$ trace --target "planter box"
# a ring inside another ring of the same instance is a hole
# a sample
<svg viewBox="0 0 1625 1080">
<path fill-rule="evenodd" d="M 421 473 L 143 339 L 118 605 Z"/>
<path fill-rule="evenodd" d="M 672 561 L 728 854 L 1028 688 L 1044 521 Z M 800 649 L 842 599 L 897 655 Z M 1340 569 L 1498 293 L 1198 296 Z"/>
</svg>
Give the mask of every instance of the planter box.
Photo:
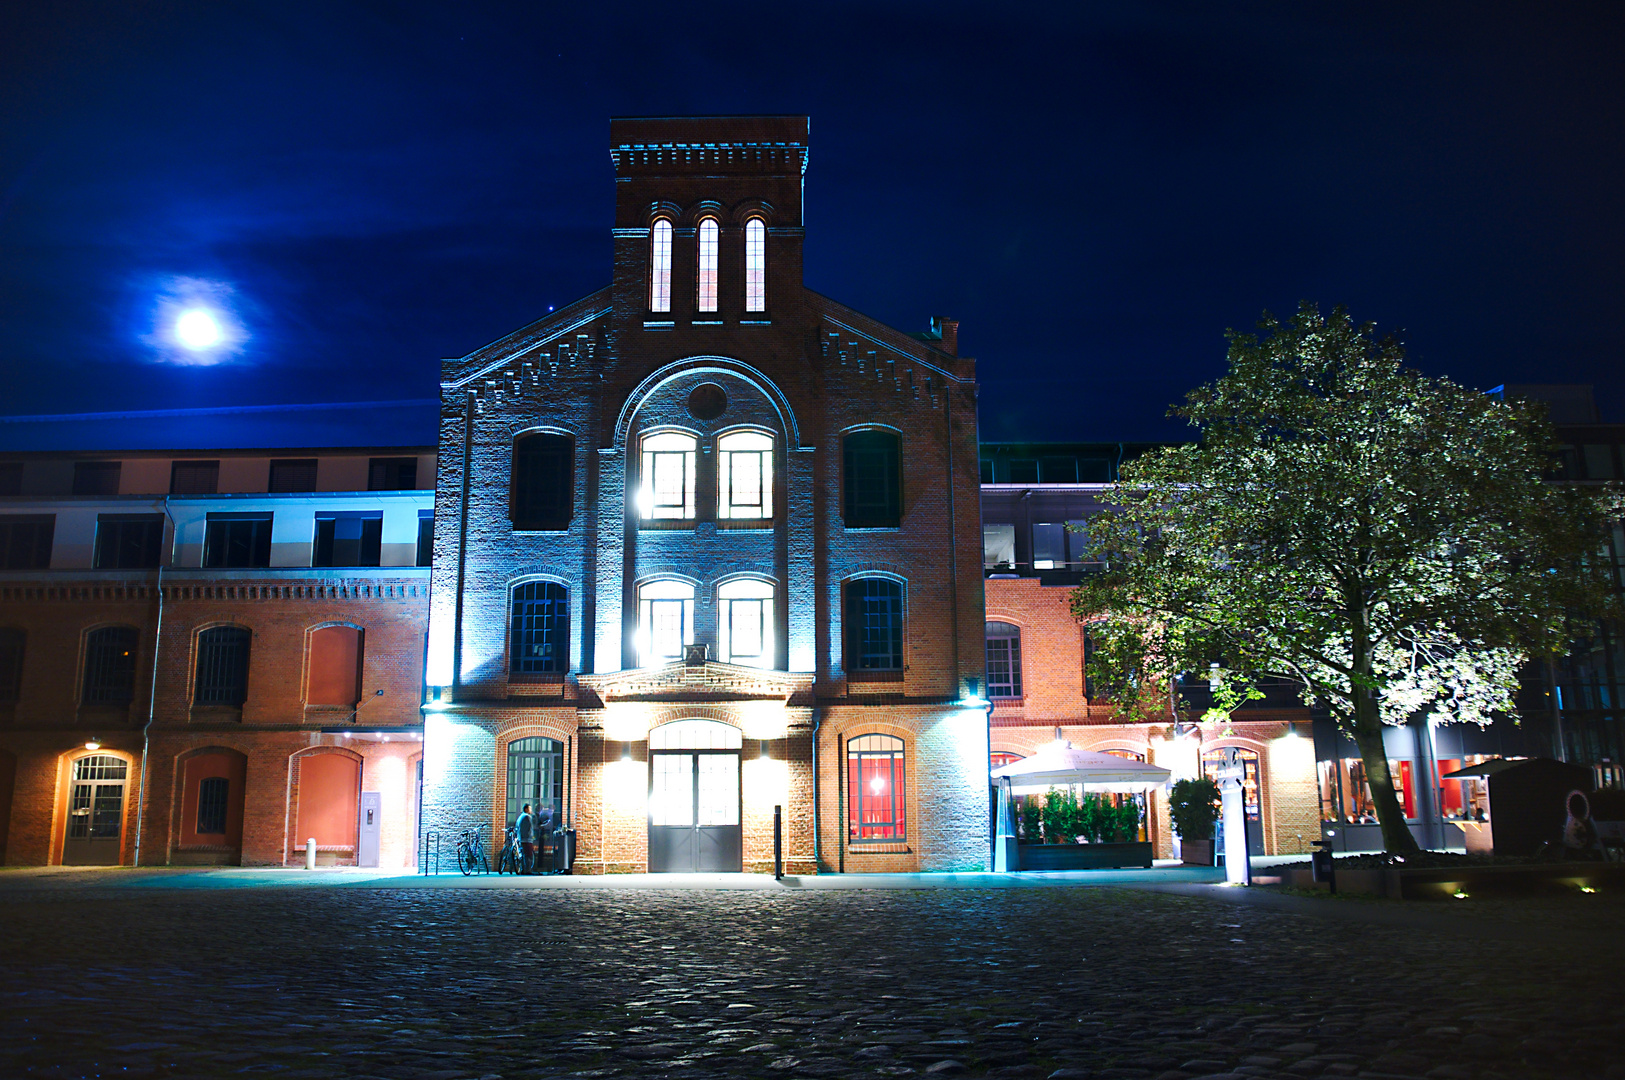
<svg viewBox="0 0 1625 1080">
<path fill-rule="evenodd" d="M 1336 869 L 1336 885 L 1339 892 L 1370 895 L 1393 899 L 1438 899 L 1454 896 L 1457 891 L 1468 894 L 1516 894 L 1607 885 L 1614 889 L 1625 885 L 1625 867 L 1596 861 L 1529 865 L 1401 869 Z M 1286 883 L 1297 888 L 1327 888 L 1326 884 L 1315 884 L 1308 869 L 1293 868 Z"/>
<path fill-rule="evenodd" d="M 1110 868 L 1151 868 L 1153 855 L 1151 842 L 1129 842 L 1125 843 L 1018 845 L 1020 870 L 1047 871 Z"/>
<path fill-rule="evenodd" d="M 1181 839 L 1181 859 L 1185 865 L 1215 866 L 1214 841 L 1210 838 L 1205 840 L 1187 840 Z"/>
</svg>

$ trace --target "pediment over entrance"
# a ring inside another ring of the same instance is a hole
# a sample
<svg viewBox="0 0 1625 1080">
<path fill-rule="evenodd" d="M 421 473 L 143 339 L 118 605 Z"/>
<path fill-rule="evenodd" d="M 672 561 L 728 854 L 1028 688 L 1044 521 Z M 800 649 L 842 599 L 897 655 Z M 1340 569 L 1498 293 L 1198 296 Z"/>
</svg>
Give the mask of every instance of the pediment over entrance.
<svg viewBox="0 0 1625 1080">
<path fill-rule="evenodd" d="M 580 675 L 579 683 L 595 691 L 603 701 L 709 701 L 774 700 L 789 703 L 804 697 L 810 699 L 813 680 L 812 672 L 790 673 L 708 661 L 694 664 L 674 663 L 661 667 L 592 675 Z"/>
</svg>

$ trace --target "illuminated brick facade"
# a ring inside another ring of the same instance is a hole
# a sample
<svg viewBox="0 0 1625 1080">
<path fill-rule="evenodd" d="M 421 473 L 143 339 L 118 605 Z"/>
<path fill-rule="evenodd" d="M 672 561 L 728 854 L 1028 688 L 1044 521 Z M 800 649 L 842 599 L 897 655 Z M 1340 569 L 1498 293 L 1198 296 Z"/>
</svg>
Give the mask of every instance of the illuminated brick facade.
<svg viewBox="0 0 1625 1080">
<path fill-rule="evenodd" d="M 509 753 L 559 754 L 558 812 L 578 830 L 578 872 L 691 868 L 660 845 L 688 843 L 660 821 L 689 814 L 670 794 L 696 768 L 695 812 L 717 818 L 718 870 L 769 867 L 773 806 L 783 807 L 789 870 L 985 867 L 988 849 L 983 710 L 959 704 L 983 689 L 973 361 L 957 355 L 957 325 L 939 321 L 928 335 L 903 335 L 809 290 L 801 284 L 802 186 L 808 151 L 805 117 L 614 120 L 610 136 L 616 188 L 612 281 L 603 289 L 445 367 L 429 639 L 425 827 L 443 835 L 483 821 L 499 828 L 512 818 Z M 845 815 L 847 743 L 880 734 L 899 741 L 901 758 L 870 756 L 862 813 L 873 819 L 854 843 Z M 525 470 L 534 450 L 537 469 L 565 470 L 564 500 Z M 868 651 L 855 663 L 854 605 L 867 602 Z M 748 460 L 765 473 L 743 472 L 727 440 L 748 432 Z M 883 796 L 898 820 L 883 828 L 869 800 Z M 711 749 L 664 746 L 680 730 Z M 765 493 L 766 508 L 734 510 Z"/>
</svg>

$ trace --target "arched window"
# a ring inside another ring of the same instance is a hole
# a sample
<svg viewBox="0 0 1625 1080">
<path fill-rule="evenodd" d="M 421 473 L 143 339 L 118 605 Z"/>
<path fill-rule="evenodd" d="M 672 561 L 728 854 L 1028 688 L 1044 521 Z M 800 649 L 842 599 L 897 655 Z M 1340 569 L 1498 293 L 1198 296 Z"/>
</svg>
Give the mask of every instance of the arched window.
<svg viewBox="0 0 1625 1080">
<path fill-rule="evenodd" d="M 194 698 L 194 705 L 240 707 L 246 699 L 246 693 L 252 633 L 241 627 L 221 626 L 208 629 L 198 635 Z"/>
<path fill-rule="evenodd" d="M 698 241 L 697 310 L 703 313 L 715 313 L 718 309 L 718 249 L 719 227 L 716 219 L 707 217 L 699 222 Z"/>
<path fill-rule="evenodd" d="M 899 527 L 901 515 L 900 440 L 894 432 L 879 430 L 864 430 L 848 433 L 843 440 L 843 517 L 846 528 Z"/>
<path fill-rule="evenodd" d="M 567 529 L 573 517 L 574 473 L 574 437 L 556 433 L 533 432 L 515 439 L 511 472 L 510 517 L 515 530 L 554 531 Z"/>
<path fill-rule="evenodd" d="M 361 675 L 364 650 L 364 634 L 359 628 L 339 625 L 323 627 L 311 633 L 306 704 L 354 708 L 361 699 Z"/>
<path fill-rule="evenodd" d="M 904 601 L 902 584 L 889 578 L 867 577 L 848 582 L 845 589 L 845 616 L 847 665 L 854 678 L 881 677 L 894 673 L 900 676 L 903 666 L 903 635 Z"/>
<path fill-rule="evenodd" d="M 671 259 L 673 228 L 670 221 L 662 219 L 655 221 L 651 229 L 650 256 L 650 285 L 649 306 L 650 312 L 669 312 L 671 308 Z"/>
<path fill-rule="evenodd" d="M 848 839 L 853 842 L 874 841 L 898 841 L 906 839 L 904 748 L 903 740 L 889 735 L 871 734 L 847 740 L 847 753 L 849 791 L 848 808 Z"/>
<path fill-rule="evenodd" d="M 638 653 L 642 667 L 674 662 L 683 659 L 683 647 L 693 642 L 693 624 L 694 586 L 686 582 L 675 580 L 657 580 L 641 584 L 638 589 L 639 617 L 637 631 Z"/>
<path fill-rule="evenodd" d="M 508 779 L 506 797 L 506 823 L 515 823 L 525 803 L 531 804 L 533 811 L 539 813 L 543 806 L 552 807 L 552 828 L 562 826 L 563 792 L 563 744 L 557 740 L 540 737 L 530 737 L 508 743 Z"/>
<path fill-rule="evenodd" d="M 765 311 L 765 225 L 761 218 L 751 218 L 745 224 L 745 308 L 747 312 L 757 313 Z"/>
<path fill-rule="evenodd" d="M 133 696 L 138 631 L 130 627 L 105 627 L 88 634 L 82 694 L 82 702 L 86 705 L 128 705 Z"/>
<path fill-rule="evenodd" d="M 697 440 L 693 435 L 680 432 L 665 432 L 644 436 L 641 441 L 641 476 L 638 499 L 640 517 L 647 519 L 694 519 L 696 512 L 696 474 Z"/>
<path fill-rule="evenodd" d="M 773 438 L 760 432 L 743 431 L 726 434 L 718 439 L 718 499 L 717 518 L 722 519 L 765 519 L 773 517 Z"/>
<path fill-rule="evenodd" d="M 1017 698 L 1022 696 L 1020 629 L 1016 626 L 1005 622 L 989 621 L 985 628 L 988 696 L 992 699 L 1005 698 Z"/>
<path fill-rule="evenodd" d="M 771 583 L 754 579 L 736 579 L 719 586 L 718 642 L 719 658 L 722 662 L 763 668 L 773 668 L 775 657 L 774 612 L 774 587 Z"/>
<path fill-rule="evenodd" d="M 513 587 L 511 598 L 509 671 L 512 676 L 563 675 L 568 669 L 569 627 L 569 592 L 564 586 L 550 582 L 530 582 Z"/>
</svg>

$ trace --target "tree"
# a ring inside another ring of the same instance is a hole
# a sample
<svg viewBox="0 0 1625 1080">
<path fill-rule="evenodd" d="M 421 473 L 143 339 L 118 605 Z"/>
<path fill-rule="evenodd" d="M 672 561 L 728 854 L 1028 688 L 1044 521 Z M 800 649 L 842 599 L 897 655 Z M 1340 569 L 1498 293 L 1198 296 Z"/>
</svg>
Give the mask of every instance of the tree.
<svg viewBox="0 0 1625 1080">
<path fill-rule="evenodd" d="M 1264 315 L 1258 336 L 1227 332 L 1229 372 L 1170 411 L 1201 430 L 1200 443 L 1158 449 L 1125 466 L 1104 511 L 1089 522 L 1089 547 L 1108 567 L 1074 592 L 1074 614 L 1091 624 L 1093 678 L 1127 702 L 1145 703 L 1178 672 L 1206 672 L 1217 661 L 1222 694 L 1233 698 L 1267 677 L 1292 679 L 1307 702 L 1325 708 L 1359 748 L 1387 850 L 1415 851 L 1383 750 L 1382 729 L 1429 710 L 1437 719 L 1488 723 L 1496 713 L 1513 715 L 1518 668 L 1532 656 L 1550 655 L 1564 647 L 1566 619 L 1604 614 L 1610 595 L 1594 558 L 1607 508 L 1597 492 L 1546 482 L 1557 449 L 1537 406 L 1494 398 L 1408 368 L 1399 342 L 1353 322 L 1340 306 L 1328 318 L 1306 303 L 1289 325 Z"/>
</svg>

